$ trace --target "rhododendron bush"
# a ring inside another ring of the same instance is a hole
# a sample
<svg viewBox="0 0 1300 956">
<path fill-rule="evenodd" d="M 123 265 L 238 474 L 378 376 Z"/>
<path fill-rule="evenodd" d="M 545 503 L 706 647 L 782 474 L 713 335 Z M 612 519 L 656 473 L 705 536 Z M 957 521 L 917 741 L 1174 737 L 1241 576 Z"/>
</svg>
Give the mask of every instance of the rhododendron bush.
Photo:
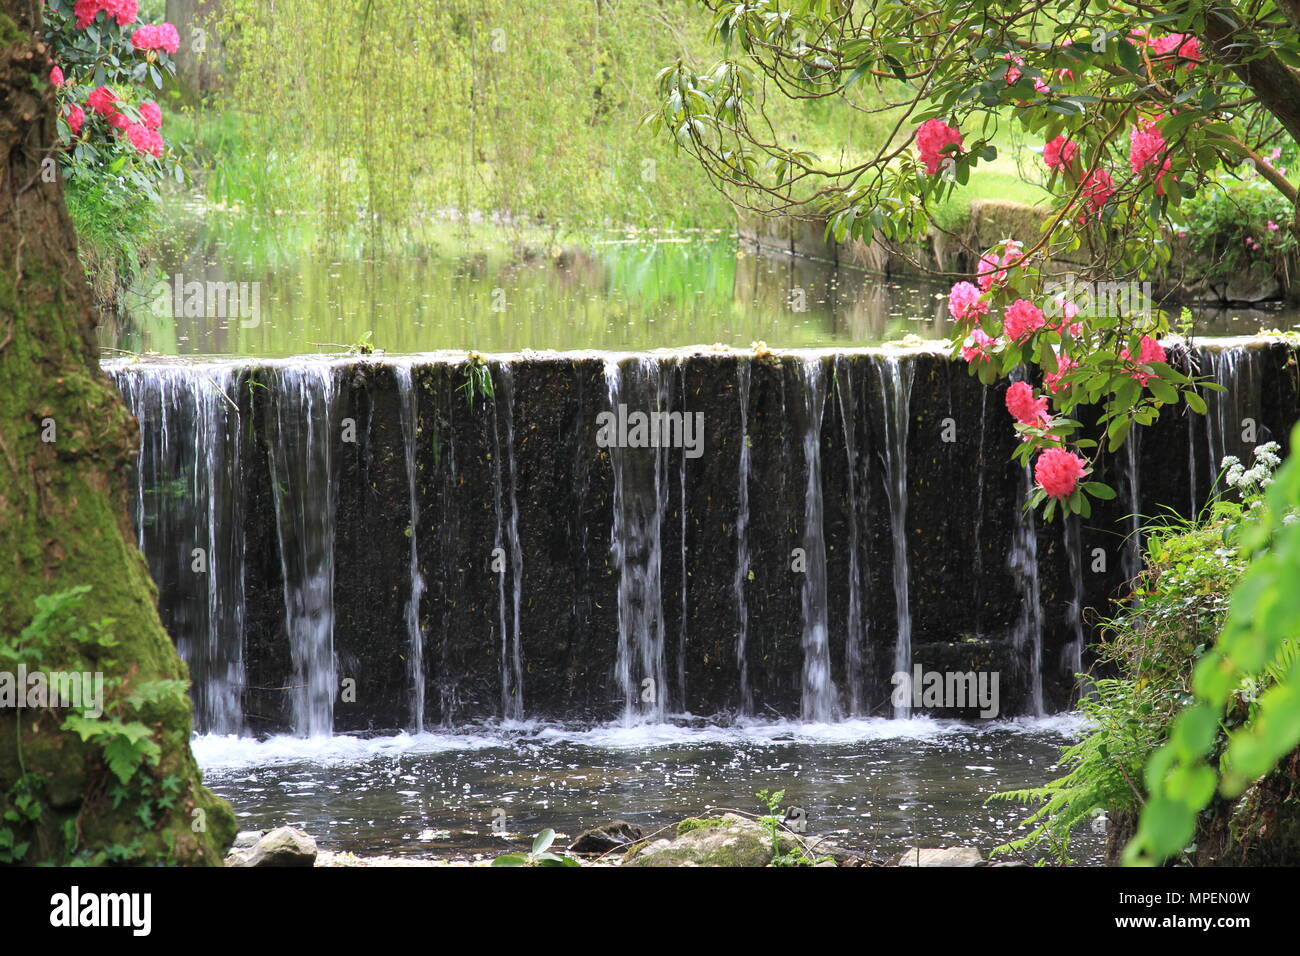
<svg viewBox="0 0 1300 956">
<path fill-rule="evenodd" d="M 157 101 L 165 78 L 174 75 L 175 67 L 169 55 L 179 48 L 180 38 L 172 24 L 141 24 L 137 0 L 48 0 L 45 21 L 50 60 L 49 82 L 57 88 L 60 109 L 58 162 L 73 186 L 79 180 L 93 181 L 102 189 L 132 192 L 157 203 L 157 185 L 164 177 L 184 178 L 180 167 L 170 158 L 162 132 L 164 114 Z"/>
<path fill-rule="evenodd" d="M 1278 148 L 1293 150 L 1300 137 L 1300 5 L 1183 3 L 1172 8 L 1127 3 L 857 2 L 850 0 L 706 0 L 727 58 L 706 69 L 680 61 L 660 72 L 661 107 L 644 118 L 704 164 L 721 187 L 744 205 L 821 215 L 835 240 L 885 241 L 900 255 L 943 229 L 932 212 L 968 183 L 972 171 L 995 160 L 1009 133 L 1034 144 L 1046 218 L 1041 232 L 1008 236 L 993 249 L 964 249 L 976 272 L 952 277 L 947 309 L 954 321 L 953 353 L 987 384 L 1017 375 L 1012 423 L 1023 439 L 1015 457 L 1033 469 L 1043 512 L 1090 513 L 1089 497 L 1113 498 L 1113 489 L 1088 478 L 1101 457 L 1122 446 L 1133 426 L 1152 423 L 1163 407 L 1185 403 L 1197 413 L 1206 409 L 1188 365 L 1165 349 L 1170 317 L 1144 303 L 1104 310 L 1048 293 L 1054 262 L 1074 261 L 1084 283 L 1147 279 L 1171 258 L 1175 237 L 1186 232 L 1183 202 L 1240 175 L 1258 176 L 1289 209 L 1269 231 L 1300 236 L 1296 189 L 1278 162 Z M 877 143 L 854 144 L 853 159 L 818 157 L 773 126 L 767 107 L 776 96 L 826 100 L 847 110 L 888 110 L 894 134 Z M 1087 430 L 1071 415 L 1078 406 L 1096 406 Z"/>
</svg>

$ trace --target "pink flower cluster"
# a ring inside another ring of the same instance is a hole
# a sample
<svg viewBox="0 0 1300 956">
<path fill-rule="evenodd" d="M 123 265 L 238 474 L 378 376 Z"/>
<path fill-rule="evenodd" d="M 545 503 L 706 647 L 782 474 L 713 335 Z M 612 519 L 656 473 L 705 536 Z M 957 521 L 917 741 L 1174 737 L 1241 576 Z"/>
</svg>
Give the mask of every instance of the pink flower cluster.
<svg viewBox="0 0 1300 956">
<path fill-rule="evenodd" d="M 103 11 L 108 19 L 113 19 L 120 28 L 136 21 L 138 13 L 138 0 L 76 0 L 73 10 L 77 28 L 85 29 L 94 21 L 98 13 Z"/>
<path fill-rule="evenodd" d="M 1077 486 L 1078 480 L 1085 475 L 1085 463 L 1080 457 L 1062 448 L 1049 448 L 1040 454 L 1035 465 L 1034 475 L 1037 484 L 1048 496 L 1059 499 L 1065 498 L 1072 494 Z"/>
<path fill-rule="evenodd" d="M 1019 265 L 1022 259 L 1022 243 L 1012 240 L 1004 243 L 1001 259 L 995 253 L 991 252 L 981 257 L 977 269 L 977 281 L 980 289 L 986 292 L 991 288 L 1006 281 L 1008 268 Z"/>
<path fill-rule="evenodd" d="M 1078 363 L 1064 355 L 1057 355 L 1057 371 L 1044 374 L 1044 386 L 1049 393 L 1055 394 L 1062 390 L 1070 387 L 1068 383 L 1062 385 L 1062 380 L 1074 369 L 1078 367 Z"/>
<path fill-rule="evenodd" d="M 1099 215 L 1101 211 L 1114 195 L 1116 191 L 1111 173 L 1104 169 L 1094 169 L 1088 173 L 1082 184 L 1081 195 L 1093 214 Z"/>
<path fill-rule="evenodd" d="M 970 321 L 978 324 L 980 317 L 988 313 L 990 304 L 982 300 L 981 289 L 967 281 L 959 281 L 951 288 L 948 299 L 948 310 L 953 319 L 958 322 Z"/>
<path fill-rule="evenodd" d="M 1004 315 L 1004 331 L 1009 338 L 1018 343 L 1022 342 L 1046 324 L 1043 312 L 1026 299 L 1018 299 L 1006 308 Z"/>
<path fill-rule="evenodd" d="M 927 173 L 932 175 L 938 172 L 945 155 L 953 155 L 960 152 L 963 137 L 960 131 L 938 119 L 930 119 L 921 124 L 916 133 L 915 140 L 918 153 Z M 957 150 L 948 150 L 953 145 L 957 146 Z"/>
<path fill-rule="evenodd" d="M 54 65 L 51 69 L 49 77 L 50 84 L 56 87 L 62 86 L 65 81 L 64 75 L 61 69 L 58 65 Z"/>
<path fill-rule="evenodd" d="M 100 86 L 87 97 L 87 105 L 96 113 L 104 117 L 107 124 L 125 135 L 127 139 L 139 152 L 161 157 L 164 151 L 164 142 L 158 130 L 162 122 L 162 113 L 157 103 L 151 101 L 143 103 L 138 109 L 141 122 L 133 123 L 127 115 L 118 109 L 118 97 L 111 88 Z M 74 135 L 79 134 L 85 118 L 84 112 L 74 104 L 69 115 L 69 125 Z"/>
<path fill-rule="evenodd" d="M 989 362 L 992 357 L 989 353 L 989 348 L 995 344 L 995 340 L 977 326 L 972 332 L 969 338 L 973 341 L 972 345 L 963 345 L 961 352 L 963 360 L 970 364 L 972 361 Z"/>
<path fill-rule="evenodd" d="M 1005 399 L 1007 409 L 1019 424 L 1038 427 L 1044 426 L 1050 422 L 1051 417 L 1047 410 L 1048 399 L 1044 397 L 1035 399 L 1032 386 L 1025 382 L 1016 382 L 1009 386 Z"/>
<path fill-rule="evenodd" d="M 85 120 L 85 114 L 83 109 L 77 104 L 68 104 L 67 115 L 67 121 L 71 131 L 74 136 L 79 135 L 83 127 Z"/>
<path fill-rule="evenodd" d="M 1165 65 L 1170 69 L 1174 68 L 1180 59 L 1188 61 L 1186 67 L 1190 72 L 1201 60 L 1199 41 L 1194 35 L 1189 34 L 1173 33 L 1150 41 L 1149 48 L 1156 57 L 1161 59 L 1170 58 L 1171 62 Z"/>
<path fill-rule="evenodd" d="M 1129 161 L 1134 174 L 1139 174 L 1146 166 L 1156 162 L 1164 155 L 1156 174 L 1157 190 L 1160 190 L 1159 181 L 1170 168 L 1170 160 L 1165 154 L 1167 150 L 1167 143 L 1155 120 L 1140 120 L 1130 131 L 1130 145 Z"/>
<path fill-rule="evenodd" d="M 1063 135 L 1059 135 L 1044 145 L 1043 158 L 1049 169 L 1056 171 L 1068 167 L 1073 161 L 1078 151 L 1078 145 Z"/>
<path fill-rule="evenodd" d="M 131 38 L 133 46 L 138 50 L 162 50 L 170 55 L 176 53 L 180 44 L 180 39 L 176 28 L 169 22 L 156 25 L 144 25 L 136 29 Z"/>
<path fill-rule="evenodd" d="M 1128 348 L 1121 350 L 1120 356 L 1121 360 L 1133 362 L 1140 365 L 1148 365 L 1154 362 L 1165 362 L 1167 357 L 1165 349 L 1161 346 L 1157 340 L 1149 336 L 1145 336 L 1141 339 L 1139 353 L 1135 360 L 1131 355 Z M 1148 381 L 1154 377 L 1159 377 L 1149 373 L 1135 370 L 1129 373 L 1139 384 L 1145 387 Z"/>
</svg>

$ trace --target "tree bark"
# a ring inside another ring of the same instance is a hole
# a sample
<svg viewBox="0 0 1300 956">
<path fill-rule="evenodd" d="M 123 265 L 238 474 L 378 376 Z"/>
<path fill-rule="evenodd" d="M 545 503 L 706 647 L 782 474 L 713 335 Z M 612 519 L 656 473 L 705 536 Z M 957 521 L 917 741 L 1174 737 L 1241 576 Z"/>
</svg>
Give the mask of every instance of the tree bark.
<svg viewBox="0 0 1300 956">
<path fill-rule="evenodd" d="M 136 425 L 98 363 L 94 314 L 59 176 L 49 176 L 56 143 L 56 100 L 46 81 L 50 59 L 41 37 L 42 0 L 0 0 L 0 645 L 16 646 L 38 596 L 89 585 L 83 604 L 87 621 L 110 617 L 118 645 L 95 662 L 109 688 L 121 689 L 163 679 L 189 680 L 187 670 L 157 616 L 156 591 L 137 547 L 127 508 L 128 475 L 138 435 Z M 22 861 L 115 859 L 150 863 L 219 864 L 234 835 L 234 818 L 227 804 L 203 788 L 189 745 L 191 722 L 188 697 L 180 694 L 132 709 L 129 719 L 147 723 L 162 751 L 158 763 L 138 770 L 130 799 L 113 799 L 114 783 L 101 746 L 62 728 L 65 710 L 0 708 L 0 811 L 12 796 L 20 777 L 38 779 L 41 815 L 16 836 L 31 845 Z M 52 670 L 81 658 L 80 642 L 58 637 L 39 665 Z"/>
</svg>

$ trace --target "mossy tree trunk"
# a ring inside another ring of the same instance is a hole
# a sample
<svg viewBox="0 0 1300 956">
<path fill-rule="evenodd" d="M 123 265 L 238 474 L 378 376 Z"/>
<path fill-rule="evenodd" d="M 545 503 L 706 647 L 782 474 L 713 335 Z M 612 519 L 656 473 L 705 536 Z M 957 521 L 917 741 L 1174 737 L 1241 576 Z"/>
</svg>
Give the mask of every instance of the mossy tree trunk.
<svg viewBox="0 0 1300 956">
<path fill-rule="evenodd" d="M 163 680 L 188 680 L 186 668 L 159 620 L 154 589 L 128 517 L 126 490 L 137 430 L 112 385 L 99 369 L 90 296 L 58 177 L 42 176 L 56 143 L 56 102 L 47 82 L 50 59 L 40 36 L 41 0 L 0 0 L 0 645 L 21 646 L 20 631 L 32 619 L 37 596 L 89 585 L 80 607 L 89 621 L 112 617 L 117 646 L 86 655 L 81 640 L 58 634 L 43 652 L 39 667 L 53 670 L 91 663 L 104 674 L 111 714 L 146 725 L 159 751 L 143 763 L 125 790 L 112 770 L 101 742 L 61 729 L 69 711 L 58 708 L 0 708 L 0 805 L 13 803 L 18 789 L 37 798 L 36 819 L 9 825 L 9 838 L 28 844 L 22 862 L 77 859 L 218 864 L 233 837 L 234 819 L 228 805 L 203 788 L 189 745 L 191 722 L 188 697 L 178 692 L 144 704 L 123 705 L 128 690 Z"/>
</svg>

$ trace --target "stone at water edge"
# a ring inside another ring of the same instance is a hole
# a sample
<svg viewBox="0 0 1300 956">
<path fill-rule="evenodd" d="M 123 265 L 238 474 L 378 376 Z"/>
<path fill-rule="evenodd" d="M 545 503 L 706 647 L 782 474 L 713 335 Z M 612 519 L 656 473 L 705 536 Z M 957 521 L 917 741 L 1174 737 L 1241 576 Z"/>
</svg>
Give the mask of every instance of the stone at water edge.
<svg viewBox="0 0 1300 956">
<path fill-rule="evenodd" d="M 314 865 L 317 854 L 316 841 L 308 834 L 293 827 L 283 826 L 269 832 L 248 849 L 238 849 L 227 857 L 225 865 L 235 867 L 310 867 Z"/>
<path fill-rule="evenodd" d="M 251 849 L 260 841 L 267 831 L 257 830 L 238 831 L 232 846 L 232 850 L 247 850 Z"/>
<path fill-rule="evenodd" d="M 928 849 L 908 848 L 900 858 L 897 865 L 901 867 L 971 867 L 983 865 L 984 861 L 979 850 L 971 847 L 953 847 L 949 848 L 932 848 Z"/>
<path fill-rule="evenodd" d="M 766 867 L 774 858 L 771 836 L 762 824 L 729 812 L 722 817 L 720 825 L 694 829 L 673 839 L 660 839 L 640 849 L 623 861 L 623 865 L 646 866 Z M 798 843 L 788 834 L 778 833 L 780 852 L 788 854 L 798 848 Z"/>
<path fill-rule="evenodd" d="M 639 827 L 624 820 L 617 820 L 608 824 L 589 829 L 578 835 L 569 846 L 570 852 L 582 854 L 600 854 L 626 847 L 643 839 L 644 831 Z"/>
</svg>

